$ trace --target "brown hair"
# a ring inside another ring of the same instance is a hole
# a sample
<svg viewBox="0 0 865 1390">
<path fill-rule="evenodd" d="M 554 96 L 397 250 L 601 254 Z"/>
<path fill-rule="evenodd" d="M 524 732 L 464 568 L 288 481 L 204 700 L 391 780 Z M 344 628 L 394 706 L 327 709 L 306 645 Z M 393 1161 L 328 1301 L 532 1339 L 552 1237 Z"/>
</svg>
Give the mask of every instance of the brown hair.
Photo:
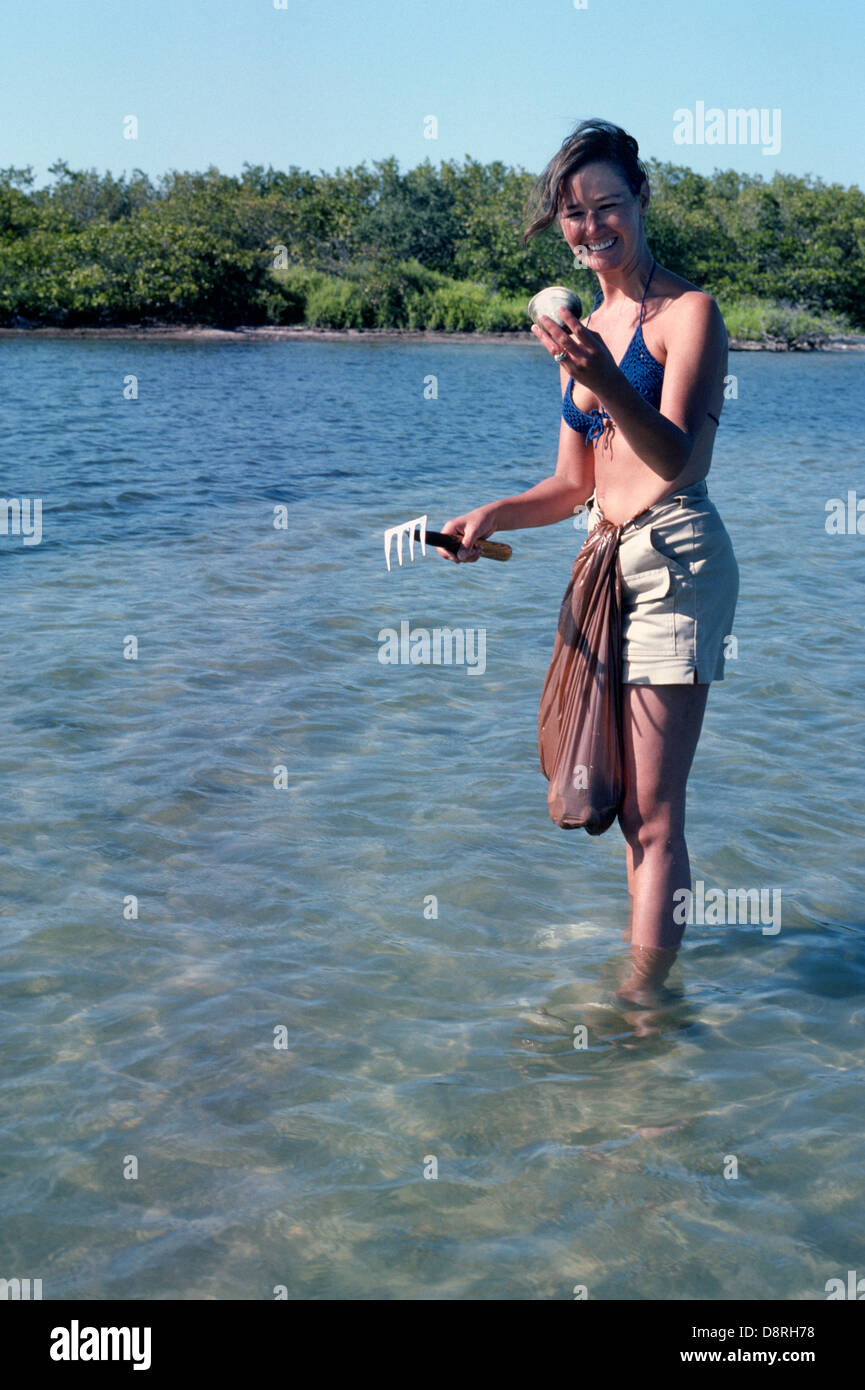
<svg viewBox="0 0 865 1390">
<path fill-rule="evenodd" d="M 616 165 L 633 193 L 637 193 L 648 176 L 645 166 L 638 156 L 638 143 L 622 128 L 598 117 L 581 121 L 540 175 L 529 194 L 525 212 L 530 221 L 521 238 L 521 244 L 525 245 L 529 239 L 549 227 L 556 218 L 564 185 L 579 169 L 590 162 L 603 161 Z"/>
</svg>

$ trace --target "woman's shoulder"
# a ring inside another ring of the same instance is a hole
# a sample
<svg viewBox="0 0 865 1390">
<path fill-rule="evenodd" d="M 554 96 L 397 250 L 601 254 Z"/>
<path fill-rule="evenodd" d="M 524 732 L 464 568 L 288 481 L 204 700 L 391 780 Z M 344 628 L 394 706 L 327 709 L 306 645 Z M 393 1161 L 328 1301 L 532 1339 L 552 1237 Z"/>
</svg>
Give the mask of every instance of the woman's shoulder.
<svg viewBox="0 0 865 1390">
<path fill-rule="evenodd" d="M 657 264 L 655 271 L 653 288 L 659 296 L 667 301 L 667 307 L 706 311 L 709 306 L 716 306 L 716 302 L 710 294 L 677 274 Z"/>
<path fill-rule="evenodd" d="M 658 307 L 670 325 L 678 323 L 723 325 L 723 319 L 716 301 L 712 295 L 677 274 L 657 265 L 656 270 L 658 296 L 663 302 Z"/>
</svg>

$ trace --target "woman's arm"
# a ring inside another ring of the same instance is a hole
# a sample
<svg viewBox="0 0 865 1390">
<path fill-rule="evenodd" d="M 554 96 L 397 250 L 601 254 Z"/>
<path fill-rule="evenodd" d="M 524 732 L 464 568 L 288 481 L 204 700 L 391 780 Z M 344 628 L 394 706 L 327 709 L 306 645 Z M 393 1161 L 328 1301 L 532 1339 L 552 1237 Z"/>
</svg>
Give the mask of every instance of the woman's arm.
<svg viewBox="0 0 865 1390">
<path fill-rule="evenodd" d="M 727 347 L 727 334 L 720 311 L 711 297 L 700 292 L 689 292 L 679 299 L 668 314 L 666 343 L 667 351 L 660 407 L 656 409 L 635 390 L 621 372 L 601 399 L 621 435 L 643 462 L 664 479 L 672 481 L 681 473 L 690 458 L 698 433 L 704 426 L 716 387 L 718 371 Z"/>
<path fill-rule="evenodd" d="M 521 529 L 552 524 L 573 515 L 575 507 L 586 502 L 594 487 L 594 454 L 592 448 L 586 446 L 583 438 L 562 419 L 560 426 L 558 453 L 555 473 L 523 493 L 488 504 L 494 510 L 497 530 Z M 562 371 L 561 376 L 566 379 L 567 374 Z"/>
<path fill-rule="evenodd" d="M 572 515 L 576 507 L 588 499 L 594 487 L 594 453 L 592 448 L 585 446 L 584 439 L 561 420 L 556 471 L 525 492 L 486 504 L 462 516 L 448 521 L 442 528 L 443 532 L 458 535 L 464 544 L 457 558 L 444 551 L 437 550 L 444 558 L 473 561 L 481 556 L 476 544 L 499 530 L 511 530 L 542 526 L 555 523 Z M 560 399 L 568 375 L 562 369 Z"/>
<path fill-rule="evenodd" d="M 708 413 L 727 346 L 727 337 L 721 313 L 711 297 L 697 290 L 683 294 L 666 315 L 666 359 L 660 409 L 656 409 L 637 392 L 614 361 L 602 339 L 579 323 L 567 310 L 560 311 L 570 327 L 570 339 L 551 319 L 543 322 L 547 338 L 568 351 L 574 377 L 591 390 L 614 421 L 617 430 L 642 461 L 663 479 L 673 481 L 684 469 Z"/>
</svg>

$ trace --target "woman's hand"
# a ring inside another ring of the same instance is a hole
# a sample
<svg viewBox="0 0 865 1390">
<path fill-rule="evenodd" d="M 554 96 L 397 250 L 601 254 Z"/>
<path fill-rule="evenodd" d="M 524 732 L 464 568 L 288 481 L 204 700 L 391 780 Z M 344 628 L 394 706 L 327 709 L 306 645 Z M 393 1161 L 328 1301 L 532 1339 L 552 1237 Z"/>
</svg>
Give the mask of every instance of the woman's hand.
<svg viewBox="0 0 865 1390">
<path fill-rule="evenodd" d="M 542 315 L 539 325 L 533 325 L 531 331 L 552 354 L 565 353 L 565 357 L 560 364 L 576 381 L 585 386 L 601 399 L 605 388 L 619 369 L 602 338 L 598 334 L 584 326 L 569 310 L 563 308 L 558 310 L 568 327 L 566 331 L 548 315 Z"/>
<path fill-rule="evenodd" d="M 473 562 L 480 558 L 479 542 L 488 538 L 496 529 L 496 520 L 494 508 L 489 504 L 475 509 L 467 514 L 447 521 L 441 528 L 443 533 L 457 536 L 461 541 L 460 551 L 456 555 L 437 547 L 437 553 L 444 558 L 457 562 Z"/>
</svg>

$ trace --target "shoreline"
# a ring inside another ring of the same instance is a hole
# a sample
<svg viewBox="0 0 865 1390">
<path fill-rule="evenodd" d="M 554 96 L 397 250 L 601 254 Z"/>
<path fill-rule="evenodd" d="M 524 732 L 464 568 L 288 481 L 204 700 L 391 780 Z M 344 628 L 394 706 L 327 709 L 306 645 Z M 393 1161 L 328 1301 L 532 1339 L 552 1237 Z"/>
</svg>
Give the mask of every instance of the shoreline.
<svg viewBox="0 0 865 1390">
<path fill-rule="evenodd" d="M 403 329 L 334 329 L 299 326 L 256 326 L 221 329 L 206 325 L 146 324 L 142 325 L 62 327 L 54 325 L 33 327 L 0 326 L 0 338 L 55 338 L 78 339 L 227 342 L 286 341 L 357 341 L 505 343 L 523 344 L 528 341 L 528 332 L 497 332 Z M 783 340 L 768 338 L 754 340 L 729 338 L 729 351 L 818 352 L 865 351 L 865 335 L 830 335 L 820 339 Z"/>
</svg>

